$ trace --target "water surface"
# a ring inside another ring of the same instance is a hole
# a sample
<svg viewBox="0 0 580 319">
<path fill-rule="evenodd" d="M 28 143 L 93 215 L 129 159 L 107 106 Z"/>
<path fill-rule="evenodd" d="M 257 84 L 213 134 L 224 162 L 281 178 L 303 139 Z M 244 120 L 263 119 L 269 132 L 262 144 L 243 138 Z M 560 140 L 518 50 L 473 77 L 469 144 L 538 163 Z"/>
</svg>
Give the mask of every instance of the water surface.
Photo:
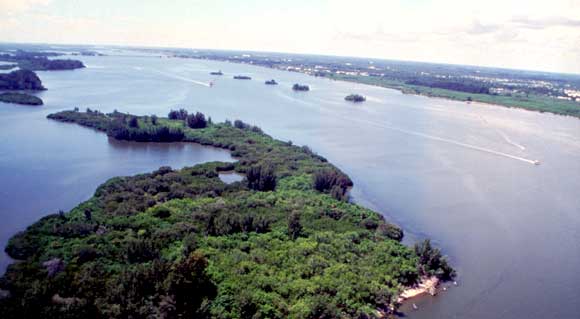
<svg viewBox="0 0 580 319">
<path fill-rule="evenodd" d="M 40 109 L 0 105 L 0 176 L 4 182 L 0 187 L 3 243 L 7 236 L 47 213 L 60 208 L 70 208 L 90 196 L 96 186 L 110 176 L 149 171 L 161 165 L 183 166 L 206 160 L 226 159 L 228 154 L 215 150 L 199 150 L 192 146 L 128 146 L 111 142 L 103 134 L 75 126 L 48 121 L 43 117 L 49 112 L 76 106 L 135 113 L 165 115 L 171 108 L 184 107 L 192 111 L 202 111 L 217 121 L 239 118 L 259 126 L 276 138 L 310 146 L 349 174 L 356 184 L 352 192 L 354 200 L 378 211 L 405 229 L 407 244 L 427 236 L 443 249 L 459 272 L 458 285 L 434 298 L 422 298 L 416 301 L 419 311 L 406 310 L 408 318 L 577 318 L 580 308 L 580 195 L 580 119 L 506 108 L 405 95 L 393 90 L 334 81 L 251 66 L 209 61 L 128 56 L 80 57 L 89 68 L 83 70 L 38 73 L 48 90 L 39 94 L 47 105 Z M 364 94 L 368 99 L 364 104 L 354 104 L 342 100 L 350 93 Z M 290 89 L 293 83 L 310 84 L 311 92 L 294 92 Z M 232 80 L 234 74 L 250 75 L 253 81 Z M 271 77 L 280 82 L 279 86 L 267 86 L 262 83 Z M 222 69 L 224 76 L 210 76 L 208 72 Z M 542 165 L 532 165 L 537 159 Z"/>
</svg>

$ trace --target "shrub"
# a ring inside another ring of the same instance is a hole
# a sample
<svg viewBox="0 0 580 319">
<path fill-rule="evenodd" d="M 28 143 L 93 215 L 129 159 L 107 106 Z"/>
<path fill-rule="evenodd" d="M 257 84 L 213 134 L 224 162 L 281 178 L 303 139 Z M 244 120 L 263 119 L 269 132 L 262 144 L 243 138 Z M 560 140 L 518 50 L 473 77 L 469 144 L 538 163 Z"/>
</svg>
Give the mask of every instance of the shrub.
<svg viewBox="0 0 580 319">
<path fill-rule="evenodd" d="M 273 191 L 276 186 L 276 177 L 274 167 L 270 163 L 265 165 L 259 165 L 250 167 L 246 175 L 248 186 L 251 189 L 261 191 Z"/>
<path fill-rule="evenodd" d="M 188 127 L 195 129 L 201 128 L 205 128 L 207 126 L 207 122 L 203 113 L 198 112 L 195 114 L 191 114 L 187 115 L 186 119 L 186 123 Z"/>
<path fill-rule="evenodd" d="M 395 225 L 388 223 L 380 223 L 376 231 L 378 235 L 399 241 L 403 239 L 404 235 L 403 230 L 399 227 Z"/>
<path fill-rule="evenodd" d="M 182 109 L 178 110 L 171 110 L 168 115 L 168 118 L 174 120 L 184 120 L 187 118 L 188 114 L 188 113 L 185 109 Z"/>
</svg>

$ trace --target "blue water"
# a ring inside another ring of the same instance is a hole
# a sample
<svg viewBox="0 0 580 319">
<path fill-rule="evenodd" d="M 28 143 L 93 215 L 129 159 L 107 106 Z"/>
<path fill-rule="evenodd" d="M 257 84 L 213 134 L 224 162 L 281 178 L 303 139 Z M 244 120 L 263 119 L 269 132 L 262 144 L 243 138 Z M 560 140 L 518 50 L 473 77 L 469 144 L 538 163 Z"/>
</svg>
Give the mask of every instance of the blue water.
<svg viewBox="0 0 580 319">
<path fill-rule="evenodd" d="M 353 199 L 380 212 L 405 229 L 407 244 L 424 237 L 432 238 L 450 258 L 459 273 L 458 284 L 437 296 L 417 299 L 418 311 L 403 307 L 408 318 L 577 318 L 580 311 L 580 174 L 580 119 L 477 104 L 469 104 L 402 94 L 393 90 L 334 81 L 251 66 L 218 62 L 154 57 L 107 56 L 81 58 L 89 68 L 74 71 L 38 72 L 48 91 L 39 93 L 47 105 L 37 108 L 0 104 L 0 219 L 0 239 L 3 244 L 8 237 L 40 217 L 58 209 L 68 209 L 90 196 L 98 184 L 115 175 L 128 175 L 152 170 L 161 165 L 179 167 L 209 160 L 231 160 L 224 151 L 183 144 L 159 145 L 113 142 L 103 134 L 72 125 L 57 123 L 44 119 L 48 113 L 77 106 L 109 111 L 164 115 L 172 108 L 183 107 L 192 111 L 201 111 L 218 121 L 238 118 L 257 125 L 276 138 L 310 146 L 349 174 L 354 180 Z M 350 92 L 367 96 L 366 103 L 354 104 L 342 100 Z M 289 88 L 295 83 L 310 84 L 311 92 L 294 92 Z M 232 80 L 234 74 L 250 75 L 253 81 Z M 271 77 L 280 82 L 279 86 L 267 86 L 262 83 Z M 210 76 L 208 72 L 222 69 L 224 76 Z M 203 84 L 215 82 L 211 88 Z M 532 165 L 538 159 L 542 165 Z"/>
</svg>

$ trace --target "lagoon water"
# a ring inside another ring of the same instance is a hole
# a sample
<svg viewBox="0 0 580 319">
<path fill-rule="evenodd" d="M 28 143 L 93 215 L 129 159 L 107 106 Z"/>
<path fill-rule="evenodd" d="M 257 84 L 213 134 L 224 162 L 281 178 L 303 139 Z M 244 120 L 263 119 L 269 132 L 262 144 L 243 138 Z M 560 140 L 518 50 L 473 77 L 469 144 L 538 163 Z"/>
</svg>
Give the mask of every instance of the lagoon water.
<svg viewBox="0 0 580 319">
<path fill-rule="evenodd" d="M 128 56 L 80 57 L 88 67 L 82 70 L 38 73 L 48 91 L 39 93 L 47 105 L 37 108 L 0 104 L 0 244 L 5 245 L 7 238 L 42 216 L 60 209 L 69 209 L 90 196 L 96 187 L 110 177 L 150 171 L 164 164 L 177 168 L 209 160 L 232 160 L 225 151 L 185 144 L 164 145 L 114 142 L 101 133 L 74 125 L 57 123 L 44 118 L 48 113 L 75 107 L 146 114 L 166 115 L 170 108 L 182 107 L 210 115 L 214 121 L 240 119 L 257 125 L 276 138 L 308 145 L 345 171 L 354 181 L 353 200 L 378 211 L 405 229 L 407 244 L 428 236 L 447 254 L 459 273 L 458 284 L 436 296 L 416 299 L 419 310 L 402 307 L 408 318 L 577 318 L 580 311 L 580 159 L 580 120 L 572 118 L 485 105 L 456 102 L 402 94 L 393 90 L 334 81 L 251 66 L 199 60 Z M 354 104 L 342 100 L 350 92 L 367 96 L 366 103 Z M 293 83 L 310 84 L 311 92 L 294 92 L 290 89 Z M 235 74 L 252 75 L 253 81 L 232 80 Z M 271 77 L 280 82 L 279 86 L 267 86 L 262 83 Z M 223 70 L 224 76 L 210 76 L 209 71 Z M 9 261 L 2 256 L 1 266 Z"/>
</svg>

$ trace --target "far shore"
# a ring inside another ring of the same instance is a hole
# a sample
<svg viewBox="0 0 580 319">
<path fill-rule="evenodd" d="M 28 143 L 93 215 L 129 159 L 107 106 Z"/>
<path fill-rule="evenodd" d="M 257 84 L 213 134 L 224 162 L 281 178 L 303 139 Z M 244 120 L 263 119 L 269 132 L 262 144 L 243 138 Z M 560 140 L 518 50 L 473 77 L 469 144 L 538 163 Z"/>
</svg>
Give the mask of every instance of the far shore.
<svg viewBox="0 0 580 319">
<path fill-rule="evenodd" d="M 577 118 L 577 116 L 553 112 L 548 110 L 538 110 L 527 108 L 523 106 L 506 105 L 481 101 L 477 100 L 468 101 L 460 99 L 456 99 L 444 96 L 433 95 L 431 94 L 413 91 L 398 87 L 374 84 L 360 82 L 355 80 L 351 80 L 343 78 L 323 77 L 318 78 L 325 78 L 329 80 L 339 81 L 358 84 L 384 88 L 398 91 L 406 95 L 412 95 L 458 102 L 474 103 L 494 106 L 506 108 L 517 109 L 539 113 L 549 113 L 555 115 Z M 194 57 L 188 57 L 192 59 L 207 60 L 229 63 L 250 65 L 263 68 L 276 70 L 286 72 L 292 72 L 290 71 L 279 69 L 262 65 L 231 61 L 228 61 L 216 59 L 202 59 Z M 316 77 L 316 76 L 302 72 L 295 71 L 293 72 L 302 74 L 309 76 Z"/>
</svg>

